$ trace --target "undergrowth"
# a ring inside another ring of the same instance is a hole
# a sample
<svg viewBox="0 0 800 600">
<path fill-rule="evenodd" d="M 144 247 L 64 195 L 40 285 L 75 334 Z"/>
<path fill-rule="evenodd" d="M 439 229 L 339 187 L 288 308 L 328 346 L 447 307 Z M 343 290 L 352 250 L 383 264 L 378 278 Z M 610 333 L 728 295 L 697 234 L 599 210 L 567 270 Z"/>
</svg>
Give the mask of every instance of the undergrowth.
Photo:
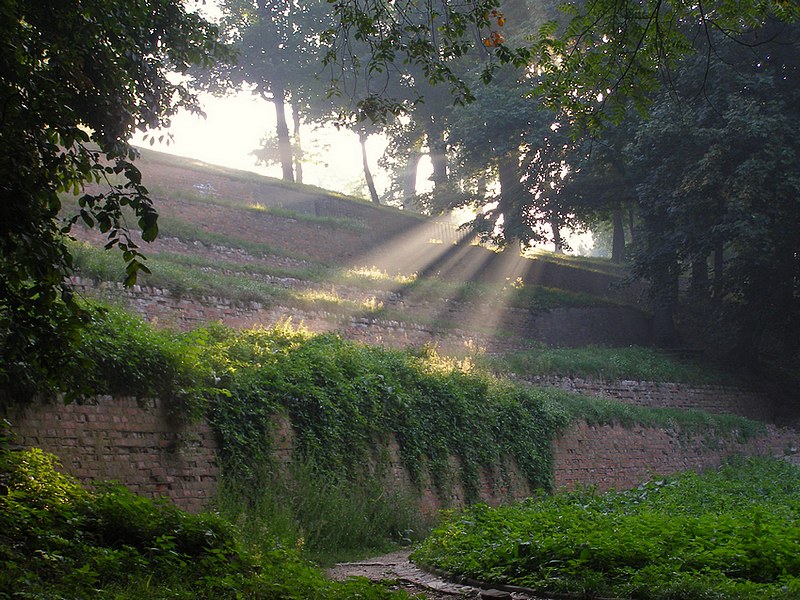
<svg viewBox="0 0 800 600">
<path fill-rule="evenodd" d="M 482 505 L 451 514 L 414 555 L 416 560 L 455 574 L 498 584 L 513 584 L 535 589 L 543 595 L 566 594 L 582 598 L 606 597 L 652 599 L 792 599 L 800 596 L 800 468 L 775 459 L 738 460 L 719 470 L 700 475 L 689 473 L 648 483 L 628 492 L 596 494 L 589 490 L 553 496 L 538 496 L 512 506 L 494 509 Z"/>
<path fill-rule="evenodd" d="M 477 366 L 474 357 L 460 360 L 439 356 L 431 349 L 396 351 L 346 341 L 333 334 L 315 335 L 287 324 L 273 328 L 239 331 L 212 324 L 187 333 L 158 330 L 117 308 L 89 306 L 84 342 L 72 365 L 85 385 L 75 393 L 120 394 L 163 398 L 175 422 L 206 417 L 218 434 L 225 485 L 220 500 L 230 518 L 254 531 L 264 529 L 288 546 L 302 546 L 309 555 L 326 562 L 337 552 L 355 554 L 390 543 L 404 543 L 422 536 L 429 525 L 417 512 L 420 490 L 432 486 L 446 499 L 457 486 L 468 502 L 479 499 L 482 469 L 493 469 L 501 486 L 510 483 L 511 472 L 519 473 L 532 488 L 549 489 L 552 483 L 552 439 L 574 420 L 674 428 L 689 434 L 698 433 L 710 444 L 721 438 L 744 438 L 761 433 L 757 425 L 743 418 L 691 412 L 636 408 L 602 400 L 582 398 L 552 389 L 515 384 Z M 282 423 L 291 439 L 291 455 L 276 459 L 275 428 Z M 393 469 L 399 460 L 411 481 L 392 493 Z"/>
<path fill-rule="evenodd" d="M 62 599 L 69 598 L 112 598 L 118 600 L 254 598 L 291 600 L 364 598 L 371 600 L 408 598 L 405 594 L 360 580 L 332 583 L 303 558 L 298 548 L 284 547 L 278 539 L 261 537 L 258 545 L 246 545 L 238 539 L 234 528 L 221 517 L 212 514 L 190 515 L 165 502 L 152 502 L 118 486 L 102 486 L 91 492 L 58 471 L 55 458 L 37 449 L 13 452 L 0 447 L 0 598 Z"/>
</svg>

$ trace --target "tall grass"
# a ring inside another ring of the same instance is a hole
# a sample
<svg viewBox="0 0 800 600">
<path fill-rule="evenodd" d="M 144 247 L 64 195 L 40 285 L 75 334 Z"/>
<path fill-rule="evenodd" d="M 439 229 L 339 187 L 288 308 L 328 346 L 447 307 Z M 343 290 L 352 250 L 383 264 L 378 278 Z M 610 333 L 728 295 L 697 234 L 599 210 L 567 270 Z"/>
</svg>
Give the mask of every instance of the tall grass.
<svg viewBox="0 0 800 600">
<path fill-rule="evenodd" d="M 220 513 L 236 525 L 242 539 L 248 547 L 262 548 L 279 540 L 281 544 L 302 549 L 305 555 L 323 566 L 385 552 L 402 545 L 409 545 L 424 538 L 434 524 L 435 515 L 425 515 L 419 511 L 419 498 L 411 490 L 395 489 L 381 478 L 341 479 L 322 473 L 310 463 L 296 460 L 284 468 L 258 477 L 264 483 L 256 490 L 240 486 L 232 478 L 226 478 L 219 491 L 217 502 Z"/>
</svg>

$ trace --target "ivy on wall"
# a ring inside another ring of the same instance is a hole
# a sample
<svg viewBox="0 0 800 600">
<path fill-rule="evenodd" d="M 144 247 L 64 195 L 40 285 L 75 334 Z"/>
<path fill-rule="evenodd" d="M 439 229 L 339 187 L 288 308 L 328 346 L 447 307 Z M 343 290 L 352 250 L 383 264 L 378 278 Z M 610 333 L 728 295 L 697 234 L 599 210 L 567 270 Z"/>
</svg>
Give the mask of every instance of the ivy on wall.
<svg viewBox="0 0 800 600">
<path fill-rule="evenodd" d="M 461 468 L 460 479 L 468 499 L 477 499 L 480 468 L 506 463 L 512 457 L 532 487 L 550 488 L 552 475 L 551 439 L 568 423 L 567 413 L 547 393 L 506 385 L 483 374 L 471 374 L 430 351 L 414 353 L 360 345 L 332 335 L 311 335 L 286 328 L 227 333 L 216 344 L 223 392 L 211 404 L 211 420 L 221 436 L 223 464 L 229 475 L 256 483 L 260 473 L 269 471 L 271 430 L 274 414 L 283 412 L 291 418 L 299 457 L 329 475 L 352 478 L 361 476 L 374 454 L 370 450 L 396 436 L 402 461 L 413 479 L 419 483 L 427 470 L 437 489 L 445 491 L 451 486 L 449 457 L 459 457 Z"/>
</svg>

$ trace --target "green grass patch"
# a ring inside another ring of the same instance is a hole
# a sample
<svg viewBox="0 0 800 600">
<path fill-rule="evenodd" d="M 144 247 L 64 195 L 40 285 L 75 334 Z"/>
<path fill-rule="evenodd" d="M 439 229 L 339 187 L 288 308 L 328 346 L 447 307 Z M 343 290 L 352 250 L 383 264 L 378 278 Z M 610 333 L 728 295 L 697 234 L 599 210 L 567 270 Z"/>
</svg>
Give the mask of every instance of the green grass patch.
<svg viewBox="0 0 800 600">
<path fill-rule="evenodd" d="M 253 598 L 294 600 L 363 598 L 371 600 L 408 598 L 403 592 L 393 592 L 360 579 L 338 584 L 326 580 L 320 571 L 305 560 L 297 548 L 287 548 L 274 539 L 260 539 L 258 546 L 241 542 L 234 527 L 220 517 L 212 514 L 190 515 L 165 502 L 152 502 L 118 486 L 102 485 L 91 492 L 58 471 L 55 458 L 37 449 L 15 452 L 0 447 L 0 598 L 105 598 L 123 600 L 222 598 Z"/>
<path fill-rule="evenodd" d="M 627 273 L 627 266 L 613 263 L 608 258 L 581 256 L 565 254 L 558 254 L 550 251 L 542 250 L 538 250 L 525 255 L 532 259 L 583 270 L 615 276 L 624 277 Z"/>
<path fill-rule="evenodd" d="M 244 250 L 256 256 L 282 256 L 304 261 L 316 262 L 307 257 L 289 253 L 282 249 L 260 242 L 255 242 L 212 231 L 208 231 L 179 219 L 174 218 L 167 215 L 159 215 L 159 223 L 160 235 L 174 237 L 187 242 L 193 242 L 197 241 L 206 244 Z"/>
<path fill-rule="evenodd" d="M 495 371 L 514 373 L 521 377 L 556 375 L 598 379 L 610 381 L 625 380 L 720 385 L 737 383 L 736 377 L 712 365 L 681 360 L 659 349 L 639 347 L 612 348 L 599 346 L 588 346 L 579 348 L 557 348 L 541 347 L 482 359 L 482 364 Z"/>
<path fill-rule="evenodd" d="M 533 498 L 513 506 L 492 509 L 482 505 L 450 515 L 413 556 L 417 561 L 455 574 L 489 582 L 522 585 L 544 594 L 566 594 L 582 598 L 610 597 L 652 599 L 786 599 L 800 596 L 800 468 L 772 459 L 741 460 L 701 476 L 691 473 L 656 481 L 626 492 L 597 495 L 589 491 Z"/>
<path fill-rule="evenodd" d="M 312 464 L 296 460 L 286 467 L 261 474 L 258 488 L 238 484 L 234 478 L 226 477 L 218 493 L 217 504 L 220 513 L 236 525 L 241 537 L 247 545 L 258 548 L 264 544 L 265 531 L 267 540 L 278 539 L 284 545 L 302 549 L 303 554 L 322 566 L 380 554 L 420 541 L 432 528 L 436 516 L 419 513 L 419 496 L 412 490 L 404 490 L 385 485 L 380 476 L 347 480 L 322 473 Z"/>
<path fill-rule="evenodd" d="M 265 206 L 259 203 L 247 205 L 246 210 L 256 214 L 266 214 L 282 218 L 321 225 L 333 228 L 347 229 L 354 231 L 364 231 L 368 228 L 366 224 L 355 219 L 343 217 L 321 216 L 292 210 L 280 207 Z"/>
</svg>

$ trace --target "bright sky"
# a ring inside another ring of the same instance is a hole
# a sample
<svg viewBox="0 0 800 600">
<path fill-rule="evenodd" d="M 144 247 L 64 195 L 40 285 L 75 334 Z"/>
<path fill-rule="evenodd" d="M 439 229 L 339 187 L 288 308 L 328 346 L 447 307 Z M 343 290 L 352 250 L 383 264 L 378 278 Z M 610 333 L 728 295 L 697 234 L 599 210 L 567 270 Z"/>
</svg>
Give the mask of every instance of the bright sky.
<svg viewBox="0 0 800 600">
<path fill-rule="evenodd" d="M 155 142 L 152 149 L 198 159 L 209 163 L 247 170 L 279 178 L 281 173 L 279 166 L 257 166 L 252 151 L 260 146 L 260 140 L 266 135 L 275 136 L 275 121 L 273 104 L 246 92 L 241 92 L 234 95 L 220 98 L 205 94 L 200 97 L 207 119 L 183 112 L 173 117 L 169 130 L 154 133 L 156 138 L 162 133 L 172 133 L 173 141 Z M 304 182 L 342 192 L 350 192 L 364 183 L 360 146 L 356 135 L 346 131 L 337 131 L 331 126 L 321 130 L 305 127 L 302 132 L 304 149 L 318 154 L 314 164 L 304 164 Z M 379 187 L 386 185 L 386 177 L 379 177 L 377 161 L 383 152 L 385 140 L 373 135 L 368 142 L 370 165 Z M 149 146 L 140 134 L 134 138 L 134 144 Z"/>
</svg>

